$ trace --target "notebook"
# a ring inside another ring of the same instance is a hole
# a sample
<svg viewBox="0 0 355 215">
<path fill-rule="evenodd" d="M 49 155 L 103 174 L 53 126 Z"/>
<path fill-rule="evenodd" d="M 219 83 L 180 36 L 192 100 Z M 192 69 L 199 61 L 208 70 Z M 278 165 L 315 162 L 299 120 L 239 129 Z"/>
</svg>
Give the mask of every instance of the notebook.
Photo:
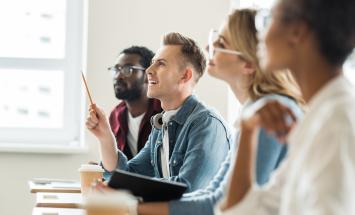
<svg viewBox="0 0 355 215">
<path fill-rule="evenodd" d="M 108 186 L 115 189 L 120 189 L 127 190 L 135 196 L 142 198 L 144 202 L 167 201 L 180 198 L 187 188 L 185 184 L 177 182 L 168 181 L 163 179 L 158 179 L 145 176 L 121 170 L 115 170 L 108 183 Z"/>
</svg>

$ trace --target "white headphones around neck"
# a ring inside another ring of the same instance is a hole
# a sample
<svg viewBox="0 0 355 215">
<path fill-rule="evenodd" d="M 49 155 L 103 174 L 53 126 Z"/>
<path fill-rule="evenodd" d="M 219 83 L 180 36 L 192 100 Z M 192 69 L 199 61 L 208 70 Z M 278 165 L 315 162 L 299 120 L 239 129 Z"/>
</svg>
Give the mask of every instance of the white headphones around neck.
<svg viewBox="0 0 355 215">
<path fill-rule="evenodd" d="M 153 127 L 159 130 L 162 129 L 163 123 L 162 116 L 163 118 L 163 113 L 159 113 L 151 117 L 150 122 L 152 127 Z"/>
</svg>

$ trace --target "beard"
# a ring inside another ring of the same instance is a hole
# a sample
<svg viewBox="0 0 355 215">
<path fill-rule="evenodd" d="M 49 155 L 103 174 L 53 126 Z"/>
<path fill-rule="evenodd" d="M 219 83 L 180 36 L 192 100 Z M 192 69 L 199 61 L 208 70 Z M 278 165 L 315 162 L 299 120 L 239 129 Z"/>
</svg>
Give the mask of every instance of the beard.
<svg viewBox="0 0 355 215">
<path fill-rule="evenodd" d="M 128 89 L 130 90 L 118 91 L 120 90 L 115 90 L 115 97 L 120 100 L 123 100 L 132 101 L 136 100 L 140 98 L 142 93 L 141 90 L 137 89 Z"/>
<path fill-rule="evenodd" d="M 129 89 L 127 85 L 125 82 L 121 81 L 117 81 L 114 83 L 114 87 L 115 97 L 120 100 L 133 101 L 138 99 L 141 98 L 141 97 L 144 92 L 143 87 L 144 89 L 144 79 L 140 79 L 142 80 L 138 80 L 132 84 L 130 88 Z"/>
</svg>

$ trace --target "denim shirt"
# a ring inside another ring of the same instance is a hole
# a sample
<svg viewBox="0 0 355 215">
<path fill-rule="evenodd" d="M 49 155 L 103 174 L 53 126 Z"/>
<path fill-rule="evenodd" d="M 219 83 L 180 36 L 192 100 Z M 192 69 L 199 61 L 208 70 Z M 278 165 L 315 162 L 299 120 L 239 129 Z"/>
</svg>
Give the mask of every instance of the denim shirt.
<svg viewBox="0 0 355 215">
<path fill-rule="evenodd" d="M 230 131 L 222 118 L 213 111 L 207 108 L 192 95 L 186 99 L 178 112 L 173 116 L 168 124 L 169 140 L 169 160 L 170 176 L 169 180 L 183 183 L 188 186 L 187 192 L 189 192 L 206 187 L 218 171 L 230 148 Z M 119 160 L 116 168 L 152 177 L 162 178 L 160 150 L 162 146 L 162 130 L 153 128 L 151 133 L 145 146 L 134 158 L 128 161 L 125 155 L 120 151 L 118 151 Z"/>
<path fill-rule="evenodd" d="M 234 162 L 232 158 L 235 150 L 232 150 L 237 146 L 233 146 L 231 151 L 226 157 L 219 171 L 207 187 L 191 193 L 185 193 L 181 199 L 169 202 L 169 215 L 176 215 L 182 214 L 186 215 L 213 215 L 213 209 L 216 203 L 223 197 L 230 173 L 231 173 L 231 163 Z M 271 174 L 280 164 L 281 161 L 285 158 L 287 150 L 287 145 L 278 143 L 278 141 L 273 136 L 266 133 L 264 129 L 260 129 L 258 140 L 258 146 L 256 158 L 256 183 L 260 186 L 264 185 L 268 181 Z M 277 100 L 291 109 L 298 119 L 302 116 L 302 111 L 295 101 L 287 97 L 273 94 L 259 98 L 265 100 Z M 238 143 L 238 133 L 235 138 Z M 253 104 L 254 103 L 246 104 L 246 107 Z"/>
</svg>

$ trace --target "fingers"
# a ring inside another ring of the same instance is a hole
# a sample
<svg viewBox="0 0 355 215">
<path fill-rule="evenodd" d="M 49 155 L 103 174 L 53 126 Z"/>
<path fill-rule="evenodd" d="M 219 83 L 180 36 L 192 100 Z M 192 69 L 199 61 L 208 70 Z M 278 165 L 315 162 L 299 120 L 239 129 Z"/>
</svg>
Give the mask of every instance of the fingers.
<svg viewBox="0 0 355 215">
<path fill-rule="evenodd" d="M 275 101 L 274 101 L 268 104 L 268 106 L 267 110 L 268 110 L 272 118 L 270 123 L 274 124 L 269 126 L 272 127 L 272 125 L 274 129 L 273 129 L 277 134 L 277 136 L 282 135 L 286 133 L 288 133 L 289 128 L 284 118 L 285 116 L 283 109 L 283 108 L 279 102 Z"/>
<path fill-rule="evenodd" d="M 297 121 L 297 119 L 295 115 L 292 110 L 291 111 L 288 107 L 282 106 L 284 112 L 288 114 L 286 115 L 291 118 L 289 120 L 290 124 L 291 124 Z"/>
<path fill-rule="evenodd" d="M 91 122 L 95 123 L 99 123 L 99 118 L 97 116 L 96 112 L 91 111 L 89 114 L 89 117 L 87 118 L 89 118 Z"/>
<path fill-rule="evenodd" d="M 93 104 L 92 104 L 89 106 L 89 110 L 94 110 L 98 109 L 95 103 Z"/>
<path fill-rule="evenodd" d="M 105 118 L 105 115 L 102 109 L 96 106 L 96 104 L 92 104 L 91 106 L 90 104 L 89 113 L 96 116 L 96 118 L 101 119 L 101 118 Z"/>
<path fill-rule="evenodd" d="M 257 111 L 257 113 L 260 117 L 260 126 L 264 128 L 268 133 L 272 133 L 277 137 L 280 142 L 284 143 L 288 134 L 292 128 L 297 119 L 292 111 L 287 107 L 281 104 L 280 102 L 276 101 L 269 101 L 261 108 Z"/>
<path fill-rule="evenodd" d="M 101 181 L 97 181 L 92 184 L 92 188 L 96 191 L 103 192 L 110 192 L 115 191 L 115 190 L 107 186 L 107 184 Z"/>
<path fill-rule="evenodd" d="M 86 120 L 86 127 L 90 130 L 95 129 L 98 125 L 100 123 L 100 119 L 104 119 L 105 117 L 105 116 L 102 110 L 98 108 L 95 104 L 91 105 L 90 106 L 89 111 L 89 115 Z"/>
<path fill-rule="evenodd" d="M 88 164 L 95 165 L 99 165 L 99 163 L 95 161 L 89 161 Z"/>
<path fill-rule="evenodd" d="M 269 107 L 265 106 L 258 111 L 257 110 L 257 115 L 259 115 L 261 124 L 269 134 L 270 133 L 273 131 L 273 124 L 275 116 L 273 116 L 272 112 L 271 112 Z"/>
<path fill-rule="evenodd" d="M 103 192 L 103 188 L 102 188 L 103 186 L 101 181 L 99 180 L 97 180 L 93 182 L 92 181 L 91 186 L 92 190 L 96 191 Z"/>
<path fill-rule="evenodd" d="M 89 129 L 93 129 L 98 126 L 98 120 L 93 119 L 93 117 L 91 115 L 87 118 L 86 123 L 86 127 Z"/>
</svg>

